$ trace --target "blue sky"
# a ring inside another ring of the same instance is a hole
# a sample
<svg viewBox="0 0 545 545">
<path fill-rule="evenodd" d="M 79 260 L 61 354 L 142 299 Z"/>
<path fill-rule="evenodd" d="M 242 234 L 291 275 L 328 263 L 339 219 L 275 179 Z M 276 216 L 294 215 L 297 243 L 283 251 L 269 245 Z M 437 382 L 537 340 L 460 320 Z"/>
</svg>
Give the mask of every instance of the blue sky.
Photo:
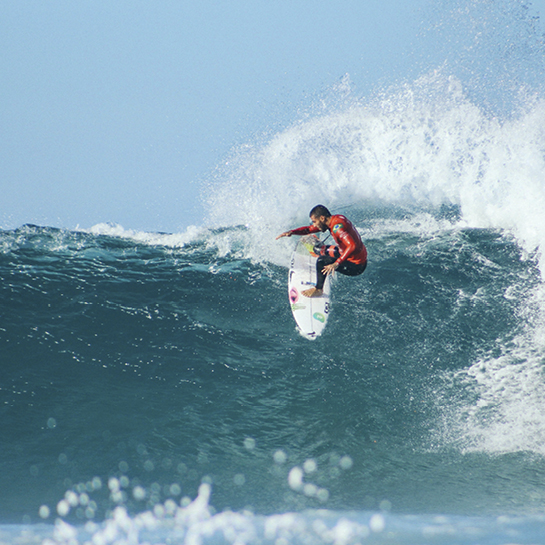
<svg viewBox="0 0 545 545">
<path fill-rule="evenodd" d="M 279 130 L 297 119 L 298 111 L 348 73 L 357 93 L 366 94 L 387 84 L 415 75 L 417 68 L 409 57 L 421 21 L 433 0 L 348 0 L 324 1 L 296 0 L 201 0 L 197 2 L 166 0 L 56 0 L 36 1 L 0 1 L 0 127 L 0 228 L 9 229 L 28 223 L 68 228 L 89 227 L 100 222 L 114 222 L 128 229 L 174 232 L 203 221 L 199 195 L 201 185 L 233 147 L 252 140 L 259 133 Z M 535 11 L 545 12 L 545 0 L 532 3 Z"/>
</svg>

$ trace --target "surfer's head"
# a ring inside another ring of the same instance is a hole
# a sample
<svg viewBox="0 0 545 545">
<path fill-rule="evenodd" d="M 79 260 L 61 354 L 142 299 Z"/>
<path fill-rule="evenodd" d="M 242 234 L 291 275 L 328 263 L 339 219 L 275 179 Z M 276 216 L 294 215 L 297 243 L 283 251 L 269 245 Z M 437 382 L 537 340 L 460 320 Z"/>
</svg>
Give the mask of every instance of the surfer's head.
<svg viewBox="0 0 545 545">
<path fill-rule="evenodd" d="M 331 214 L 329 210 L 323 205 L 320 204 L 313 207 L 309 214 L 310 217 L 319 217 L 323 216 L 328 217 L 326 218 L 331 217 Z"/>
<path fill-rule="evenodd" d="M 313 225 L 319 228 L 323 232 L 328 231 L 328 221 L 331 216 L 331 214 L 325 206 L 321 205 L 317 205 L 311 210 L 309 215 Z"/>
</svg>

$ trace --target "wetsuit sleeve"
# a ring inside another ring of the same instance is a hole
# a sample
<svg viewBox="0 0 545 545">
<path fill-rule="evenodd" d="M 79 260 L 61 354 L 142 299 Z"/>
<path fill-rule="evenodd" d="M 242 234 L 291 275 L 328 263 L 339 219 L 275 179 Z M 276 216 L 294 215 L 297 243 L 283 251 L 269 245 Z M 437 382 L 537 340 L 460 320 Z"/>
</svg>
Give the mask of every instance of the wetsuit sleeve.
<svg viewBox="0 0 545 545">
<path fill-rule="evenodd" d="M 345 228 L 343 224 L 339 224 L 333 228 L 338 227 L 335 233 L 337 240 L 342 240 L 343 245 L 343 249 L 341 255 L 335 262 L 339 265 L 345 261 L 355 252 L 357 248 L 357 244 L 355 240 Z"/>
<path fill-rule="evenodd" d="M 319 228 L 312 225 L 310 226 L 307 226 L 301 227 L 291 230 L 291 234 L 294 235 L 300 236 L 318 232 Z"/>
</svg>

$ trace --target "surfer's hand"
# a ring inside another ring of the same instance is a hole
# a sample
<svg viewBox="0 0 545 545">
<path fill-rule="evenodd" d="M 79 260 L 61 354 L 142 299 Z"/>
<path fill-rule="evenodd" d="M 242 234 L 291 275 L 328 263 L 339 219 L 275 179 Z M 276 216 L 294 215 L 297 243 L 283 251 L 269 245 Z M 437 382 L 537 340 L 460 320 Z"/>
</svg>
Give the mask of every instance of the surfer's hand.
<svg viewBox="0 0 545 545">
<path fill-rule="evenodd" d="M 290 237 L 292 235 L 292 231 L 291 230 L 283 233 L 276 237 L 276 241 L 277 240 L 283 237 Z"/>
<path fill-rule="evenodd" d="M 334 263 L 324 266 L 323 270 L 322 268 L 322 273 L 326 275 L 326 276 L 330 274 L 334 274 L 335 271 L 338 267 L 338 265 L 335 261 Z"/>
</svg>

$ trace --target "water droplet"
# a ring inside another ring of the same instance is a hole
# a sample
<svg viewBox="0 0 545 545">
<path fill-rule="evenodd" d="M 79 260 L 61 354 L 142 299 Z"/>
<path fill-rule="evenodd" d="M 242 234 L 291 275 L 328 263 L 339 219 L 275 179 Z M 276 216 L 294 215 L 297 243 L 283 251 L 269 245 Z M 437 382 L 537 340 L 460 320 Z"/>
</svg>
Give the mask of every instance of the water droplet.
<svg viewBox="0 0 545 545">
<path fill-rule="evenodd" d="M 146 492 L 144 488 L 140 486 L 136 486 L 133 490 L 133 496 L 136 500 L 140 501 L 144 500 L 146 496 Z"/>
<path fill-rule="evenodd" d="M 302 478 L 303 480 L 303 471 L 301 468 L 296 466 L 290 470 L 288 477 L 288 482 L 290 487 L 294 490 L 300 490 L 303 485 Z"/>
<path fill-rule="evenodd" d="M 385 527 L 385 521 L 383 516 L 379 514 L 374 514 L 371 518 L 369 523 L 370 529 L 374 532 L 378 533 L 383 531 Z"/>
<path fill-rule="evenodd" d="M 353 467 L 353 461 L 350 456 L 343 456 L 340 461 L 339 464 L 342 469 L 347 470 Z"/>
<path fill-rule="evenodd" d="M 252 438 L 246 438 L 244 441 L 244 445 L 246 449 L 250 451 L 255 449 L 256 445 L 256 441 Z"/>
<path fill-rule="evenodd" d="M 287 456 L 284 451 L 280 450 L 278 450 L 274 453 L 273 458 L 276 464 L 284 464 L 287 460 Z"/>
<path fill-rule="evenodd" d="M 70 511 L 70 506 L 68 502 L 64 499 L 57 504 L 57 512 L 59 516 L 63 517 L 67 516 Z"/>
</svg>

